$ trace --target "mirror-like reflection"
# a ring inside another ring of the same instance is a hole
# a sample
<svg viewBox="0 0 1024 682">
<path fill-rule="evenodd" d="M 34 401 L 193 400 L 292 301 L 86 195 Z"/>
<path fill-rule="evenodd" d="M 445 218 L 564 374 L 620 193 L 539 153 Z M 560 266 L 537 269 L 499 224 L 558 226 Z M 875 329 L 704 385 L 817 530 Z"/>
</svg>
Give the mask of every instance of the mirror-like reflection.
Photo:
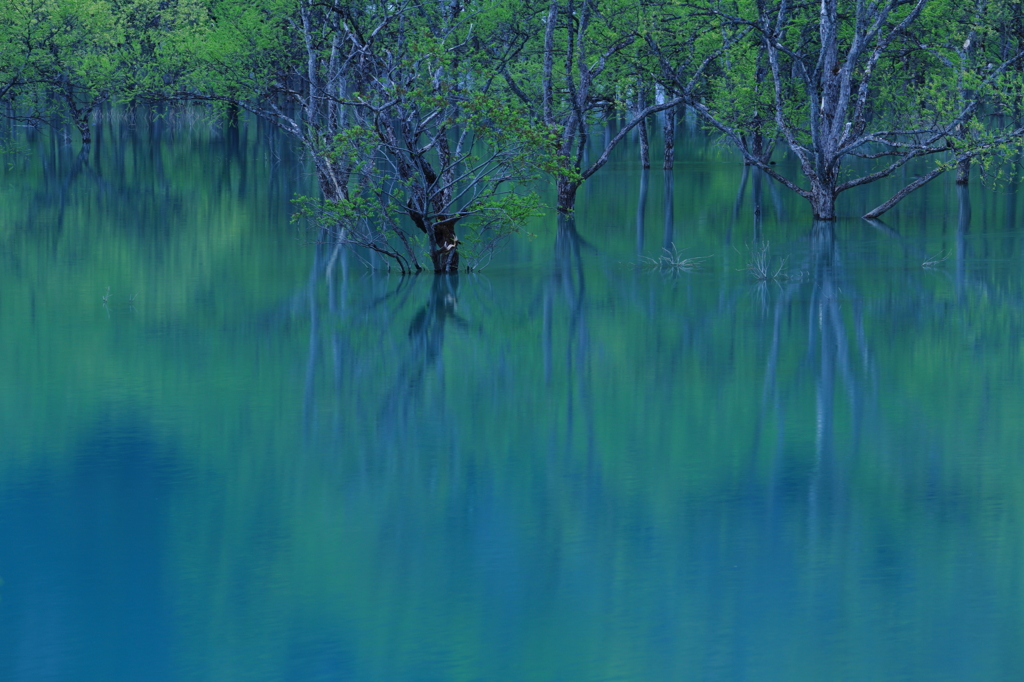
<svg viewBox="0 0 1024 682">
<path fill-rule="evenodd" d="M 662 244 L 662 250 L 670 250 L 674 248 L 675 232 L 674 201 L 674 174 L 667 170 L 664 175 L 664 206 L 663 210 L 664 224 Z"/>
<path fill-rule="evenodd" d="M 649 175 L 624 162 L 601 176 L 576 218 L 546 216 L 481 275 L 403 278 L 367 271 L 355 254 L 283 228 L 308 174 L 269 133 L 243 119 L 235 130 L 186 132 L 169 124 L 103 125 L 86 160 L 40 137 L 38 156 L 12 159 L 0 172 L 0 255 L 2 261 L 0 424 L 6 443 L 0 466 L 0 676 L 4 680 L 624 679 L 910 680 L 1012 680 L 1022 666 L 1022 469 L 1023 286 L 1018 206 L 1001 195 L 936 183 L 881 224 L 788 222 L 789 207 L 757 173 L 722 159 L 697 129 L 680 124 L 675 172 Z M 674 246 L 696 256 L 718 254 L 694 271 L 636 267 L 637 257 Z M 644 239 L 646 200 L 663 196 L 663 232 Z M 771 245 L 769 276 L 751 274 L 754 245 Z"/>
</svg>

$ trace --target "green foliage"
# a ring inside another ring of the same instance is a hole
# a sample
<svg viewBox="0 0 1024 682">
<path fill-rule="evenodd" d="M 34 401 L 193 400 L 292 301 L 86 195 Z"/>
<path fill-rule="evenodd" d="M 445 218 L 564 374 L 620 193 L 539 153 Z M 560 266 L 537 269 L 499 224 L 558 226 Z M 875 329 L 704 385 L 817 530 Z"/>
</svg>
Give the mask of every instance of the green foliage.
<svg viewBox="0 0 1024 682">
<path fill-rule="evenodd" d="M 422 244 L 403 216 L 410 215 L 424 233 L 431 255 L 451 242 L 438 245 L 431 230 L 441 223 L 458 223 L 460 234 L 456 243 L 471 270 L 483 266 L 497 248 L 540 208 L 537 194 L 523 190 L 539 173 L 554 168 L 550 131 L 531 124 L 522 107 L 494 96 L 489 90 L 465 85 L 479 79 L 480 73 L 459 66 L 458 53 L 429 32 L 421 32 L 406 44 L 406 55 L 390 68 L 387 84 L 375 84 L 371 90 L 352 95 L 358 104 L 351 124 L 336 134 L 326 157 L 333 166 L 344 169 L 345 181 L 339 193 L 322 201 L 302 200 L 300 212 L 341 241 L 376 251 L 396 261 L 401 270 L 419 269 Z"/>
<path fill-rule="evenodd" d="M 351 202 L 352 173 L 343 150 L 346 130 L 368 131 L 384 145 L 377 159 L 392 158 L 400 148 L 409 167 L 392 169 L 406 184 L 421 160 L 445 168 L 442 147 L 429 142 L 468 131 L 464 149 L 512 150 L 502 162 L 518 169 L 501 182 L 523 183 L 536 171 L 556 177 L 559 188 L 573 191 L 607 161 L 607 153 L 587 158 L 593 126 L 624 115 L 628 126 L 639 124 L 644 106 L 678 96 L 749 157 L 766 166 L 777 141 L 786 140 L 801 163 L 802 180 L 837 188 L 856 179 L 845 156 L 871 157 L 875 173 L 897 167 L 915 154 L 933 155 L 941 169 L 969 159 L 984 169 L 1013 150 L 1024 110 L 1024 63 L 1019 3 L 1008 0 L 863 3 L 847 0 L 808 3 L 639 0 L 567 0 L 542 3 L 519 0 L 473 0 L 457 4 L 404 0 L 382 4 L 330 0 L 28 0 L 0 8 L 0 96 L 8 116 L 35 123 L 73 124 L 87 143 L 92 118 L 101 107 L 167 99 L 206 103 L 208 112 L 235 117 L 244 108 L 287 131 L 313 160 L 322 196 L 330 202 Z M 846 75 L 838 74 L 856 41 L 867 41 Z M 835 16 L 833 35 L 823 30 L 823 6 Z M 847 122 L 857 134 L 857 144 L 840 143 Z M 868 37 L 863 28 L 878 18 L 879 32 Z M 507 203 L 499 212 L 515 216 L 519 209 Z M 427 179 L 407 191 L 426 192 Z M 848 87 L 848 106 L 836 92 Z M 838 56 L 829 74 L 821 65 Z M 810 194 L 789 177 L 791 189 Z M 496 169 L 486 180 L 506 175 Z"/>
</svg>

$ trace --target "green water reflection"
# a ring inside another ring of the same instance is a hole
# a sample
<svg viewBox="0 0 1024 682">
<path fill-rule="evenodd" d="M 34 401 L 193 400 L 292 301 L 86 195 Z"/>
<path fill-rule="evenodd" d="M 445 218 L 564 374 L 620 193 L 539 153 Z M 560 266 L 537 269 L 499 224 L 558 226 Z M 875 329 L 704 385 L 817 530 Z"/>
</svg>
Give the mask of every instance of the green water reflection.
<svg viewBox="0 0 1024 682">
<path fill-rule="evenodd" d="M 90 159 L 81 160 L 48 136 L 29 141 L 34 155 L 9 158 L 0 177 L 0 340 L 7 360 L 0 364 L 0 677 L 6 680 L 964 680 L 1013 680 L 1024 666 L 1024 537 L 1022 236 L 1015 193 L 932 183 L 881 224 L 812 225 L 802 204 L 740 166 L 698 132 L 683 130 L 674 174 L 634 169 L 630 149 L 584 188 L 576 222 L 544 217 L 480 276 L 405 278 L 367 273 L 357 256 L 319 245 L 288 223 L 290 197 L 312 183 L 284 143 L 254 124 L 232 135 L 172 124 L 107 125 Z M 711 259 L 697 273 L 638 267 L 638 258 L 672 245 Z M 790 277 L 758 283 L 744 269 L 752 240 L 768 243 Z M 885 191 L 871 188 L 857 199 L 874 206 Z M 948 252 L 949 259 L 923 269 L 926 258 Z"/>
</svg>

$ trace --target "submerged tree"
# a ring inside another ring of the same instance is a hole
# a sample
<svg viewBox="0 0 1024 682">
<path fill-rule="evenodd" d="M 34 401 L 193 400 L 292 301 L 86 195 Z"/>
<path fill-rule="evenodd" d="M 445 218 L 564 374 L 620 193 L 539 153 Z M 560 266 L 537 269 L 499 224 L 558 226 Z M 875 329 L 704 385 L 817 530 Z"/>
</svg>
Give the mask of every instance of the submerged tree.
<svg viewBox="0 0 1024 682">
<path fill-rule="evenodd" d="M 372 250 L 394 261 L 402 272 L 419 270 L 417 229 L 424 235 L 432 269 L 438 273 L 483 267 L 493 253 L 540 205 L 536 195 L 523 189 L 550 161 L 543 155 L 549 144 L 544 132 L 528 125 L 515 110 L 491 98 L 487 92 L 465 91 L 442 75 L 419 84 L 414 73 L 393 80 L 394 87 L 358 100 L 358 121 L 336 137 L 331 161 L 347 168 L 346 183 L 338 197 L 319 202 L 305 200 L 304 211 L 336 241 Z M 431 63 L 426 57 L 413 61 L 419 65 Z"/>
<path fill-rule="evenodd" d="M 890 175 L 913 160 L 931 157 L 938 163 L 868 215 L 878 215 L 915 188 L 955 166 L 965 181 L 971 165 L 1019 143 L 1024 94 L 1021 4 L 1012 0 L 827 0 L 808 4 L 782 0 L 545 0 L 468 0 L 436 3 L 423 0 L 365 3 L 348 0 L 26 0 L 0 9 L 0 94 L 9 117 L 74 123 L 88 145 L 90 115 L 109 101 L 170 100 L 211 103 L 228 114 L 246 110 L 277 126 L 294 138 L 314 165 L 323 206 L 305 205 L 336 238 L 381 252 L 404 269 L 420 269 L 415 236 L 422 235 L 434 271 L 451 271 L 460 265 L 460 228 L 475 224 L 481 244 L 499 243 L 537 202 L 517 192 L 541 170 L 553 176 L 559 212 L 571 213 L 579 186 L 606 164 L 617 144 L 653 114 L 686 104 L 739 149 L 745 160 L 807 199 L 816 218 L 834 220 L 837 195 Z M 777 144 L 785 144 L 799 163 L 799 177 L 789 177 L 769 160 Z M 621 118 L 621 125 L 595 146 L 591 128 Z M 671 145 L 666 141 L 666 167 L 671 164 Z"/>
<path fill-rule="evenodd" d="M 558 212 L 572 213 L 578 188 L 606 164 L 614 148 L 635 128 L 642 125 L 652 114 L 673 109 L 688 100 L 695 82 L 681 83 L 658 102 L 649 102 L 648 95 L 654 83 L 645 68 L 649 56 L 643 38 L 644 25 L 655 16 L 654 8 L 639 0 L 614 0 L 606 3 L 595 0 L 550 0 L 546 6 L 518 1 L 511 2 L 506 9 L 508 16 L 503 28 L 510 55 L 525 58 L 507 59 L 499 67 L 510 92 L 528 109 L 532 118 L 552 132 L 558 163 L 553 172 L 556 186 Z M 607 138 L 594 159 L 586 158 L 591 128 L 611 115 L 628 112 L 622 128 Z"/>
<path fill-rule="evenodd" d="M 83 146 L 91 144 L 91 116 L 101 106 L 125 91 L 128 66 L 125 47 L 128 22 L 125 10 L 134 3 L 121 7 L 106 0 L 26 0 L 22 2 L 5 3 L 0 13 L 0 101 L 6 101 L 6 116 L 33 124 L 48 124 L 60 127 L 69 122 L 78 132 Z"/>
<path fill-rule="evenodd" d="M 996 61 L 964 63 L 941 57 L 956 26 L 949 17 L 935 18 L 934 12 L 952 8 L 951 3 L 922 0 L 825 0 L 812 4 L 797 4 L 784 0 L 759 0 L 725 9 L 715 1 L 689 4 L 686 16 L 697 33 L 715 42 L 704 48 L 709 54 L 721 50 L 718 72 L 709 85 L 706 98 L 690 103 L 706 122 L 727 137 L 749 162 L 809 201 L 816 219 L 835 220 L 835 199 L 842 192 L 886 177 L 914 159 L 942 153 L 948 167 L 961 159 L 988 153 L 1013 139 L 1019 129 L 980 138 L 963 134 L 981 108 L 1016 87 L 1007 70 L 1023 58 L 1020 49 L 1002 53 Z M 773 167 L 765 156 L 763 142 L 766 136 L 783 140 L 799 161 L 801 173 L 810 186 L 805 188 Z M 972 97 L 960 97 L 956 85 L 966 79 L 972 83 Z M 882 165 L 860 170 L 865 164 L 843 168 L 853 158 Z M 662 51 L 663 65 L 671 72 L 671 58 Z M 755 116 L 739 115 L 754 104 Z M 745 65 L 747 71 L 738 75 L 731 68 Z M 934 11 L 929 20 L 923 20 L 926 7 Z"/>
<path fill-rule="evenodd" d="M 914 53 L 904 59 L 908 63 L 914 60 L 937 65 L 936 71 L 923 66 L 911 71 L 928 74 L 922 94 L 941 117 L 952 122 L 952 132 L 944 137 L 951 150 L 928 172 L 920 175 L 898 191 L 887 201 L 865 214 L 865 218 L 877 218 L 913 191 L 955 167 L 957 184 L 966 184 L 975 165 L 985 172 L 1020 144 L 1024 129 L 1020 108 L 1021 99 L 1024 94 L 1024 34 L 1009 27 L 1021 11 L 1020 3 L 1001 0 L 976 0 L 968 3 L 934 3 L 920 20 L 930 25 L 923 33 L 929 37 L 929 41 L 916 37 Z M 894 106 L 907 106 L 898 94 L 892 98 Z"/>
<path fill-rule="evenodd" d="M 527 184 L 544 166 L 551 147 L 545 131 L 528 125 L 521 108 L 501 99 L 490 85 L 495 76 L 490 55 L 478 47 L 492 39 L 485 35 L 491 3 L 441 4 L 410 0 L 374 5 L 347 1 L 221 0 L 212 4 L 207 25 L 169 52 L 164 69 L 174 73 L 170 96 L 225 103 L 249 111 L 277 125 L 298 141 L 316 167 L 323 202 L 304 201 L 303 208 L 335 239 L 374 250 L 395 261 L 401 270 L 418 270 L 417 243 L 406 227 L 417 228 L 425 238 L 433 271 L 454 272 L 461 264 L 456 224 L 471 224 L 474 228 L 465 242 L 486 252 L 519 225 L 537 203 L 536 198 L 516 189 Z M 197 56 L 191 61 L 180 57 L 187 52 Z"/>
<path fill-rule="evenodd" d="M 346 169 L 336 192 L 315 210 L 317 221 L 343 242 L 365 247 L 395 260 L 402 271 L 420 269 L 411 227 L 425 235 L 432 270 L 452 273 L 460 269 L 462 248 L 468 249 L 467 268 L 481 267 L 493 251 L 540 205 L 536 195 L 523 189 L 553 162 L 547 131 L 531 125 L 521 106 L 503 100 L 491 85 L 494 75 L 487 60 L 470 48 L 481 37 L 477 25 L 483 15 L 455 6 L 418 5 L 417 19 L 378 24 L 372 34 L 361 27 L 357 19 L 346 20 L 347 41 L 358 46 L 365 87 L 337 101 L 348 110 L 349 122 L 334 138 L 328 157 L 333 165 Z"/>
</svg>

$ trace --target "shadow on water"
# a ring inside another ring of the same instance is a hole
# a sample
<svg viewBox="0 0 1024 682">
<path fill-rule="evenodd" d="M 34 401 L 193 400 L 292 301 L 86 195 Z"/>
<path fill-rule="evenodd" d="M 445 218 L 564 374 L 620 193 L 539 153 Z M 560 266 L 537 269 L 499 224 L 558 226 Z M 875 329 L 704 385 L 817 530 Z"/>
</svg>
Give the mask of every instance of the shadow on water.
<svg viewBox="0 0 1024 682">
<path fill-rule="evenodd" d="M 321 406 L 332 405 L 337 412 L 333 420 L 338 437 L 360 422 L 376 429 L 377 452 L 410 450 L 426 429 L 455 428 L 464 416 L 452 413 L 450 405 L 462 404 L 464 396 L 451 396 L 446 384 L 451 380 L 476 380 L 480 371 L 502 378 L 510 372 L 505 352 L 497 352 L 488 364 L 467 366 L 446 360 L 446 347 L 452 330 L 460 335 L 459 352 L 491 357 L 483 351 L 490 343 L 501 349 L 509 340 L 491 334 L 475 319 L 521 313 L 503 307 L 496 299 L 486 276 L 474 275 L 404 277 L 398 280 L 369 274 L 362 281 L 382 290 L 373 298 L 349 301 L 345 291 L 352 285 L 346 276 L 346 249 L 335 246 L 319 246 L 301 299 L 309 317 L 309 340 L 306 352 L 303 409 L 305 424 L 312 434 L 323 416 Z M 550 272 L 539 279 L 539 291 L 531 307 L 539 318 L 543 381 L 554 402 L 565 406 L 564 419 L 557 422 L 560 437 L 594 439 L 590 379 L 590 328 L 587 315 L 587 280 L 584 253 L 593 250 L 580 236 L 572 217 L 558 216 Z M 365 372 L 377 372 L 381 391 L 363 392 L 355 405 L 339 400 Z M 368 335 L 381 337 L 373 356 L 387 358 L 386 364 L 374 370 L 371 357 L 351 344 L 362 328 Z M 324 393 L 324 377 L 333 375 L 333 391 Z M 385 333 L 403 325 L 406 332 L 401 336 Z M 422 304 L 414 305 L 417 296 L 426 293 Z M 326 282 L 326 310 L 321 299 Z M 469 306 L 459 305 L 464 297 L 469 297 Z M 559 443 L 568 452 L 573 446 Z"/>
<path fill-rule="evenodd" d="M 810 269 L 813 286 L 808 317 L 808 358 L 811 362 L 817 353 L 815 463 L 808 494 L 810 523 L 812 530 L 819 526 L 822 504 L 831 504 L 831 509 L 822 516 L 827 519 L 842 518 L 836 511 L 844 505 L 847 481 L 843 480 L 846 467 L 837 466 L 835 459 L 835 401 L 838 388 L 836 378 L 837 373 L 845 391 L 851 413 L 852 453 L 858 452 L 863 393 L 852 368 L 852 350 L 840 308 L 844 299 L 850 302 L 856 338 L 861 345 L 860 354 L 866 361 L 868 354 L 864 341 L 862 307 L 851 284 L 844 281 L 843 264 L 835 233 L 835 225 L 831 222 L 815 222 L 811 232 Z"/>
</svg>

